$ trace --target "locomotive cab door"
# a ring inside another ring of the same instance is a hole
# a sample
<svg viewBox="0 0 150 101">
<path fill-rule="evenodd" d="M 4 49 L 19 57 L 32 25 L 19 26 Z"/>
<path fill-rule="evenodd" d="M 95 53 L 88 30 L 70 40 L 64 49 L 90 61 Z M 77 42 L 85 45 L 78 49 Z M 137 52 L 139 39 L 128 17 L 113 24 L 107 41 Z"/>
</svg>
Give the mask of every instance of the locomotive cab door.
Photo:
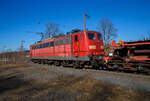
<svg viewBox="0 0 150 101">
<path fill-rule="evenodd" d="M 78 56 L 79 52 L 79 34 L 74 34 L 73 37 L 73 54 L 74 56 Z"/>
</svg>

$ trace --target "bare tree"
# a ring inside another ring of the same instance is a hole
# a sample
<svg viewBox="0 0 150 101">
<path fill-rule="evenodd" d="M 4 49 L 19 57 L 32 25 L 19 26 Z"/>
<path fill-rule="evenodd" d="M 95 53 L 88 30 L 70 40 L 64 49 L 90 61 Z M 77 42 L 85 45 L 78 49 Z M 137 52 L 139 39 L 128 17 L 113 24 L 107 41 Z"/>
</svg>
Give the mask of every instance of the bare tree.
<svg viewBox="0 0 150 101">
<path fill-rule="evenodd" d="M 148 38 L 146 39 L 150 40 L 150 30 L 146 33 L 148 34 Z"/>
<path fill-rule="evenodd" d="M 55 23 L 49 23 L 47 24 L 46 25 L 46 30 L 45 37 L 46 39 L 49 38 L 61 36 L 65 35 L 60 31 L 60 25 Z"/>
<path fill-rule="evenodd" d="M 43 41 L 45 36 L 43 32 L 36 32 L 36 34 L 40 35 L 40 41 Z"/>
<path fill-rule="evenodd" d="M 117 29 L 115 28 L 113 23 L 111 23 L 113 22 L 108 19 L 103 19 L 99 22 L 98 29 L 103 35 L 104 45 L 105 54 L 106 53 L 108 53 L 110 49 L 110 46 L 109 46 L 112 39 L 116 38 L 117 36 Z"/>
<path fill-rule="evenodd" d="M 26 31 L 26 33 L 32 33 L 36 34 L 40 36 L 40 41 L 43 41 L 45 37 L 45 33 L 41 32 L 36 32 Z"/>
<path fill-rule="evenodd" d="M 149 32 L 148 30 L 146 34 L 142 34 L 140 38 L 138 39 L 141 41 L 150 40 L 150 29 Z"/>
<path fill-rule="evenodd" d="M 65 34 L 61 32 L 60 27 L 60 25 L 55 23 L 49 22 L 51 23 L 46 24 L 45 27 L 46 28 L 45 32 L 34 32 L 28 31 L 25 33 L 32 33 L 36 34 L 40 36 L 40 41 L 46 40 L 46 39 L 55 37 L 64 36 Z M 40 23 L 41 22 L 37 23 L 40 24 Z"/>
</svg>

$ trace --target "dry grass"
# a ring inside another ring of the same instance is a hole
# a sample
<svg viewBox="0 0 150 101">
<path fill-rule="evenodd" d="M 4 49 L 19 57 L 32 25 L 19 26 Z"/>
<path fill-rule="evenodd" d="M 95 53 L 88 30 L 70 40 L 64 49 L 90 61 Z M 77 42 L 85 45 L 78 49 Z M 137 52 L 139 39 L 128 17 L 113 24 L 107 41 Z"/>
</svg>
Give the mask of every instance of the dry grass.
<svg viewBox="0 0 150 101">
<path fill-rule="evenodd" d="M 10 68 L 15 68 L 20 67 L 18 68 L 22 67 L 20 68 L 28 67 L 28 66 L 22 63 L 8 63 L 0 62 L 0 69 L 8 68 L 12 69 Z"/>
<path fill-rule="evenodd" d="M 47 90 L 56 92 L 55 91 L 63 89 L 65 92 L 63 93 L 66 93 L 66 96 L 69 96 L 70 93 L 72 97 L 76 99 L 76 101 L 141 101 L 141 100 L 145 101 L 149 101 L 150 99 L 150 93 L 146 92 L 142 92 L 125 88 L 123 87 L 111 84 L 102 82 L 103 81 L 96 80 L 86 77 L 62 76 L 61 76 L 54 80 L 53 81 L 48 83 L 48 85 L 51 87 Z M 61 101 L 61 99 L 58 100 Z"/>
<path fill-rule="evenodd" d="M 37 80 L 29 79 L 27 80 L 23 79 L 24 74 L 23 76 L 22 74 L 23 70 L 28 68 L 31 70 L 33 69 L 23 64 L 8 64 L 10 65 L 0 66 L 0 101 L 149 101 L 150 99 L 150 93 L 142 91 L 138 91 L 111 84 L 107 83 L 87 77 L 79 77 L 63 75 L 59 75 L 57 78 L 50 80 Z M 11 68 L 10 70 L 11 67 L 15 69 L 18 69 L 18 72 L 20 71 L 20 73 L 16 73 Z M 44 73 L 48 74 L 48 72 L 46 71 L 42 71 L 40 76 L 44 75 Z M 8 72 L 6 73 L 1 73 L 3 72 Z M 50 74 L 48 75 L 54 75 L 52 74 L 54 73 Z"/>
</svg>

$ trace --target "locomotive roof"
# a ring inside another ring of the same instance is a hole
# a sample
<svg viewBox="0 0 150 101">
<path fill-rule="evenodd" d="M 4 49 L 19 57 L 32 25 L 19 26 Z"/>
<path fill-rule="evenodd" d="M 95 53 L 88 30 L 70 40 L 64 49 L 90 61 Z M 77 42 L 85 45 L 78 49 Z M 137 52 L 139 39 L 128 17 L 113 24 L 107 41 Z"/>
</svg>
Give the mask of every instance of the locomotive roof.
<svg viewBox="0 0 150 101">
<path fill-rule="evenodd" d="M 46 40 L 30 45 L 33 46 L 39 44 L 45 43 L 50 41 L 54 41 L 54 40 L 63 38 L 71 36 L 74 34 L 81 34 L 83 32 L 89 32 L 94 33 L 92 32 L 96 33 L 100 33 L 101 32 L 91 31 L 79 31 L 81 32 L 77 32 L 70 35 L 67 35 L 54 38 L 50 38 Z"/>
</svg>

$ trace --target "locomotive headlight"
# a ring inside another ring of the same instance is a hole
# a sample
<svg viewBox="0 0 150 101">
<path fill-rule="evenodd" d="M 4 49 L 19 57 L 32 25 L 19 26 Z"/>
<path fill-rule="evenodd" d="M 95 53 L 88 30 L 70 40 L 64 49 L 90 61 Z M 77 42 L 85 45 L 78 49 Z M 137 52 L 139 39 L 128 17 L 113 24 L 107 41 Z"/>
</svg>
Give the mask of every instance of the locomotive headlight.
<svg viewBox="0 0 150 101">
<path fill-rule="evenodd" d="M 90 44 L 89 49 L 96 49 L 96 46 L 95 45 L 91 45 Z"/>
<path fill-rule="evenodd" d="M 109 56 L 112 57 L 113 55 L 113 53 L 109 53 Z"/>
<path fill-rule="evenodd" d="M 100 56 L 99 59 L 102 59 L 102 56 Z"/>
<path fill-rule="evenodd" d="M 104 49 L 104 47 L 102 46 L 99 47 L 102 49 Z"/>
</svg>

